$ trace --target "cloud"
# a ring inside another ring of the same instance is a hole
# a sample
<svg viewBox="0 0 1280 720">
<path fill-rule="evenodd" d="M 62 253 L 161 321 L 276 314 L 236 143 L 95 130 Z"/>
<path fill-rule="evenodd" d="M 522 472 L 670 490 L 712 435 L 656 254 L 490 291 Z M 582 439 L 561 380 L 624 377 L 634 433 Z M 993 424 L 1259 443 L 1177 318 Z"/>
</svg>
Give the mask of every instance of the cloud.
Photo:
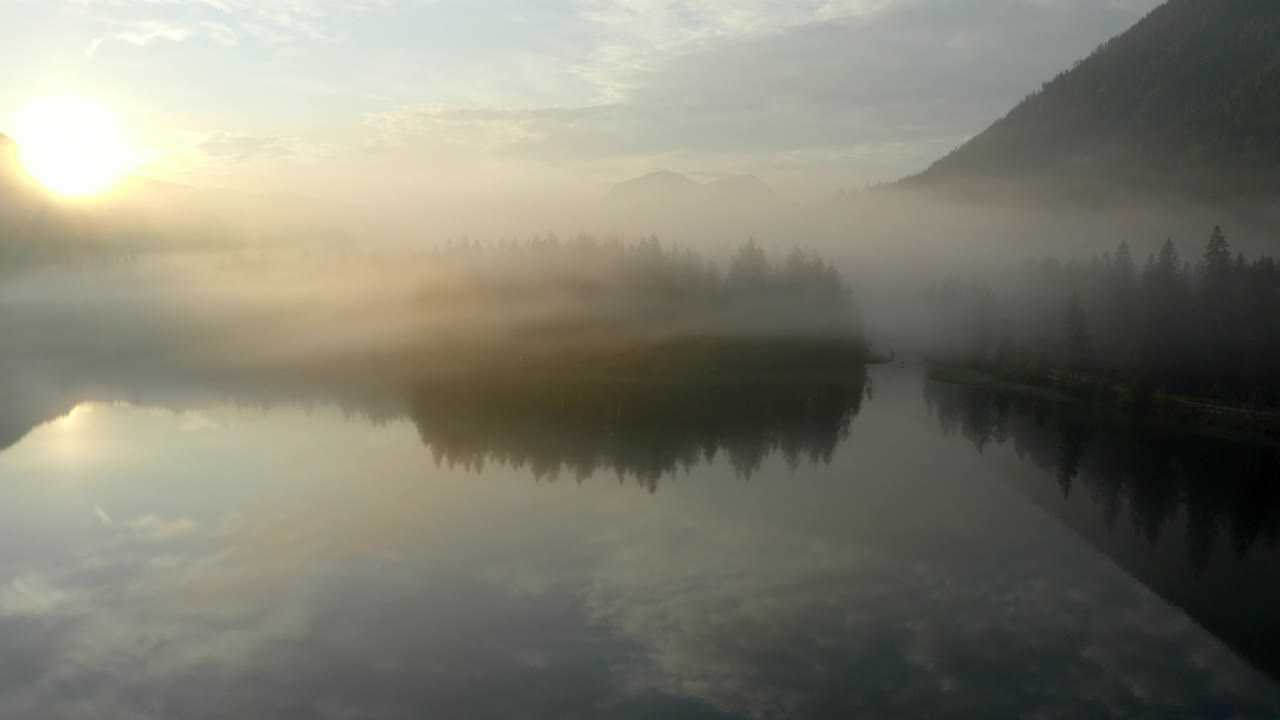
<svg viewBox="0 0 1280 720">
<path fill-rule="evenodd" d="M 48 615 L 65 606 L 70 600 L 69 593 L 53 585 L 41 575 L 24 575 L 15 578 L 6 584 L 0 586 L 0 617 Z"/>
<path fill-rule="evenodd" d="M 295 152 L 296 141 L 278 136 L 258 136 L 221 131 L 212 134 L 197 143 L 196 147 L 205 154 L 217 158 L 225 158 L 241 161 L 292 156 Z"/>
<path fill-rule="evenodd" d="M 284 170 L 334 157 L 342 149 L 335 145 L 308 141 L 296 136 L 250 133 L 231 130 L 188 130 L 169 133 L 155 138 L 150 146 L 140 152 L 139 170 L 154 177 L 183 181 L 196 177 L 207 179 L 230 176 L 245 170 Z"/>
<path fill-rule="evenodd" d="M 1155 0 L 1121 6 L 1102 0 L 1067 4 L 1032 0 L 968 0 L 943 6 L 926 0 L 853 0 L 777 3 L 706 0 L 588 0 L 581 4 L 582 17 L 596 28 L 598 43 L 590 55 L 570 60 L 573 72 L 595 90 L 579 104 L 513 107 L 413 105 L 367 116 L 381 141 L 411 145 L 414 138 L 463 142 L 506 156 L 560 164 L 626 158 L 736 168 L 804 167 L 805 158 L 867 180 L 892 178 L 916 170 L 985 127 L 1011 105 L 1127 23 Z"/>
<path fill-rule="evenodd" d="M 183 41 L 191 35 L 192 31 L 188 28 L 178 25 L 160 21 L 149 20 L 130 24 L 123 30 L 115 33 L 113 37 L 120 40 L 134 45 L 145 46 L 159 40 L 178 42 Z"/>
<path fill-rule="evenodd" d="M 389 23 L 407 17 L 422 0 L 198 0 L 76 0 L 107 27 L 103 36 L 146 47 L 184 42 L 249 53 L 265 49 L 282 62 L 264 82 L 289 94 L 347 98 L 364 121 L 365 136 L 350 140 L 351 147 L 405 150 L 415 173 L 448 164 L 420 162 L 444 151 L 469 167 L 489 162 L 493 172 L 555 168 L 690 169 L 724 174 L 755 173 L 838 178 L 838 185 L 890 179 L 914 172 L 978 132 L 1029 92 L 1158 4 L 1158 0 L 771 0 L 567 0 L 530 7 L 516 0 L 494 0 L 479 11 L 471 3 L 444 6 L 475 41 L 464 48 L 411 46 L 385 30 Z M 196 153 L 208 161 L 278 160 L 302 155 L 302 144 L 259 132 L 249 135 L 219 134 Z"/>
<path fill-rule="evenodd" d="M 328 2 L 324 0 L 133 0 L 78 0 L 77 4 L 99 20 L 118 30 L 114 37 L 138 45 L 147 45 L 156 40 L 180 41 L 200 36 L 227 48 L 249 40 L 278 45 L 301 40 L 331 40 L 340 35 L 343 23 L 351 17 L 401 4 L 407 4 L 412 0 L 344 0 L 340 2 Z"/>
<path fill-rule="evenodd" d="M 173 538 L 193 533 L 197 527 L 192 519 L 186 518 L 167 520 L 151 514 L 137 518 L 129 523 L 128 527 L 148 539 L 158 541 L 172 540 Z"/>
<path fill-rule="evenodd" d="M 991 554 L 989 548 L 966 548 L 944 560 L 930 542 L 944 541 L 945 534 L 926 540 L 898 540 L 890 549 L 864 539 L 848 546 L 829 536 L 820 542 L 802 532 L 771 532 L 767 525 L 738 524 L 718 515 L 714 520 L 692 516 L 654 518 L 665 525 L 645 527 L 643 541 L 625 534 L 635 530 L 621 525 L 595 543 L 617 549 L 599 568 L 586 599 L 594 622 L 609 626 L 646 649 L 647 662 L 630 665 L 628 685 L 699 698 L 726 713 L 751 718 L 814 717 L 857 700 L 886 717 L 1103 717 L 1130 717 L 1161 707 L 1169 717 L 1201 717 L 1218 702 L 1266 707 L 1275 701 L 1268 684 L 1190 620 L 1141 588 L 1098 570 L 1085 555 L 1055 555 L 1055 579 L 1040 573 L 1045 558 L 1034 553 Z"/>
<path fill-rule="evenodd" d="M 491 467 L 483 479 L 441 471 L 424 480 L 420 442 L 408 425 L 390 429 L 399 440 L 375 451 L 381 465 L 374 485 L 353 486 L 344 463 L 351 430 L 335 411 L 312 416 L 300 441 L 292 410 L 277 433 L 255 422 L 239 429 L 300 460 L 285 467 L 265 460 L 251 466 L 272 476 L 276 491 L 265 493 L 257 482 L 208 483 L 207 476 L 175 477 L 165 501 L 181 500 L 211 532 L 161 545 L 101 542 L 101 535 L 50 534 L 36 521 L 17 536 L 29 550 L 48 542 L 68 542 L 49 565 L 57 582 L 24 574 L 0 588 L 0 638 L 14 661 L 0 666 L 1 716 L 143 718 L 160 706 L 172 712 L 204 707 L 212 695 L 233 716 L 387 717 L 472 715 L 497 717 L 636 716 L 626 699 L 660 699 L 648 717 L 817 717 L 856 705 L 885 717 L 1183 717 L 1275 715 L 1276 689 L 1187 618 L 1056 528 L 989 534 L 986 519 L 1024 501 L 978 484 L 959 494 L 935 493 L 951 475 L 925 472 L 909 487 L 902 484 L 894 448 L 869 436 L 845 459 L 862 471 L 852 483 L 848 466 L 740 486 L 720 463 L 642 502 L 605 482 L 548 486 Z M 196 524 L 147 514 L 130 524 L 147 531 Z M 953 468 L 969 449 L 958 445 L 920 469 Z M 179 448 L 172 457 L 184 468 L 201 460 Z M 146 476 L 118 480 L 146 496 Z M 121 407 L 120 428 L 140 410 Z M 244 516 L 224 515 L 218 507 L 244 508 Z M 30 622 L 53 611 L 58 622 Z M 900 422 L 916 422 L 909 405 Z"/>
</svg>

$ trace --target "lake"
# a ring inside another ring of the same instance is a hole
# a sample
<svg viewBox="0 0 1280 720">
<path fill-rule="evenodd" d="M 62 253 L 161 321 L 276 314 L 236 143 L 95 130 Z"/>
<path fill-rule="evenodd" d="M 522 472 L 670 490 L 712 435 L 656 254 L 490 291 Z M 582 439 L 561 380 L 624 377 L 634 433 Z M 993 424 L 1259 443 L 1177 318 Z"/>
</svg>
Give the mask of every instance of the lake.
<svg viewBox="0 0 1280 720">
<path fill-rule="evenodd" d="M 854 385 L 671 393 L 632 389 L 622 397 L 507 403 L 497 391 L 477 402 L 441 393 L 406 396 L 326 392 L 283 378 L 172 377 L 147 372 L 36 383 L 30 370 L 0 390 L 0 717 L 29 718 L 1054 718 L 1272 718 L 1280 716 L 1280 480 L 1275 449 L 1095 426 L 1062 408 L 926 381 L 920 368 L 883 365 Z"/>
</svg>

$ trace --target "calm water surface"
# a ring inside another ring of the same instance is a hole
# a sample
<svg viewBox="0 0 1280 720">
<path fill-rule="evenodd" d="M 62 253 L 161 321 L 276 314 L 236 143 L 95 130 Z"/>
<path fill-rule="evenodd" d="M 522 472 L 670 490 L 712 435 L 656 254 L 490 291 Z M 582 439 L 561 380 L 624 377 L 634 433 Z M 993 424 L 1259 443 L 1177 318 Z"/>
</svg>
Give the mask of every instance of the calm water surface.
<svg viewBox="0 0 1280 720">
<path fill-rule="evenodd" d="M 0 718 L 1005 718 L 1280 718 L 1280 536 L 1275 453 L 1268 450 L 1094 428 L 1048 408 L 926 382 L 916 368 L 874 368 L 867 395 L 768 401 L 769 416 L 674 408 L 641 418 L 561 412 L 474 412 L 443 398 L 332 401 L 260 388 L 136 382 L 129 388 L 8 389 L 0 420 Z"/>
</svg>

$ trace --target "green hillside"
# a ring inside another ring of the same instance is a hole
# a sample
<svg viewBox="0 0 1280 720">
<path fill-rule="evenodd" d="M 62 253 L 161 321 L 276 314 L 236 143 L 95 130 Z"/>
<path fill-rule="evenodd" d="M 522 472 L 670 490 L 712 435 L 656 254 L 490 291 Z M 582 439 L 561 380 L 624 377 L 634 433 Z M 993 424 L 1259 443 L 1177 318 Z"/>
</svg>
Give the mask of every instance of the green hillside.
<svg viewBox="0 0 1280 720">
<path fill-rule="evenodd" d="M 922 185 L 985 179 L 1023 181 L 1033 178 L 1068 184 L 1105 180 L 1112 186 L 1130 185 L 1147 189 L 1229 193 L 1270 191 L 1280 188 L 1280 0 L 1170 0 L 1123 34 L 1102 45 L 1091 56 L 1049 82 L 984 132 L 905 183 Z"/>
</svg>

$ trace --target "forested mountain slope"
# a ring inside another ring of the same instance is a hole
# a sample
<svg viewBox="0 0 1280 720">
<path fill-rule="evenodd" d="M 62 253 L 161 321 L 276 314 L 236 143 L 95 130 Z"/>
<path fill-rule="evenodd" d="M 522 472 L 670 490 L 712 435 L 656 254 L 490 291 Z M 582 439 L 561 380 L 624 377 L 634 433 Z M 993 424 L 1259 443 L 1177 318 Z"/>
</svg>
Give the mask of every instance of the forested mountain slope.
<svg viewBox="0 0 1280 720">
<path fill-rule="evenodd" d="M 979 135 L 904 184 L 919 186 L 1038 180 L 1047 188 L 1129 188 L 1154 192 L 1177 191 L 1217 196 L 1261 193 L 1280 189 L 1280 3 L 1276 0 L 1169 0 L 1123 34 L 1105 43 L 1086 59 L 1048 83 Z"/>
</svg>

